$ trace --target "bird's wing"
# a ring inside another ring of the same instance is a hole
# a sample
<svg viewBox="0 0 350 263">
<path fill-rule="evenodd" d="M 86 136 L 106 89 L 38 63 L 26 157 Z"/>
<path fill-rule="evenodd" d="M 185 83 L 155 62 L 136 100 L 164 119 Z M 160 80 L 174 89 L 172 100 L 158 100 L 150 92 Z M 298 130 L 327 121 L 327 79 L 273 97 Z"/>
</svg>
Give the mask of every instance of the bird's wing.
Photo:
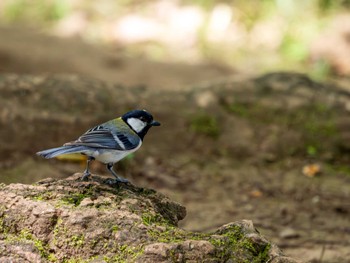
<svg viewBox="0 0 350 263">
<path fill-rule="evenodd" d="M 129 132 L 129 127 L 125 125 L 119 125 L 119 129 L 114 128 L 114 129 L 109 128 L 102 125 L 97 126 L 89 130 L 81 136 L 75 141 L 64 144 L 67 145 L 77 145 L 97 148 L 101 148 L 119 150 L 124 151 L 131 150 L 135 148 L 139 145 L 140 141 L 141 140 L 137 134 L 133 132 Z"/>
</svg>

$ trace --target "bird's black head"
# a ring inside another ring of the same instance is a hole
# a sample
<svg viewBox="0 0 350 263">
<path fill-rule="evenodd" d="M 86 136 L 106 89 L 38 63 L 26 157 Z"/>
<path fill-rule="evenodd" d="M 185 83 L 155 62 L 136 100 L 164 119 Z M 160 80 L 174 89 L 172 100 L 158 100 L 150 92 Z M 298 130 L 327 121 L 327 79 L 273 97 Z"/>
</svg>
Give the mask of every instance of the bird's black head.
<svg viewBox="0 0 350 263">
<path fill-rule="evenodd" d="M 160 123 L 154 120 L 153 121 L 153 116 L 151 114 L 144 110 L 135 110 L 125 113 L 122 117 L 123 121 L 128 124 L 130 128 L 134 130 L 140 137 L 142 140 L 146 134 L 151 127 L 154 126 L 160 126 Z"/>
</svg>

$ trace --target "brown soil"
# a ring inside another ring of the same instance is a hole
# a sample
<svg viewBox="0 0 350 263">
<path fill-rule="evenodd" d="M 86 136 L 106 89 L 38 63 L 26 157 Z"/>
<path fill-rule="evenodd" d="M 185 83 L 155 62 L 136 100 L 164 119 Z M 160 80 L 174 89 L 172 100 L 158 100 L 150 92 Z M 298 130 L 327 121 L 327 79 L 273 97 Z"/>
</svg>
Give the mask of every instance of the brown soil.
<svg viewBox="0 0 350 263">
<path fill-rule="evenodd" d="M 188 215 L 180 224 L 185 230 L 210 231 L 227 222 L 244 219 L 252 220 L 260 232 L 281 247 L 287 255 L 311 262 L 350 262 L 350 220 L 349 191 L 350 179 L 349 162 L 350 142 L 348 111 L 350 101 L 349 84 L 345 82 L 342 87 L 316 83 L 302 75 L 278 73 L 256 79 L 242 80 L 240 75 L 232 78 L 232 71 L 217 65 L 188 65 L 157 63 L 141 59 L 132 59 L 118 54 L 118 59 L 100 48 L 87 46 L 76 40 L 62 40 L 31 33 L 6 29 L 1 29 L 0 56 L 0 72 L 31 73 L 35 76 L 3 75 L 0 79 L 0 133 L 2 140 L 0 150 L 1 181 L 6 183 L 15 182 L 30 183 L 47 176 L 56 177 L 82 170 L 83 166 L 54 160 L 43 160 L 34 156 L 35 151 L 59 145 L 76 137 L 93 125 L 114 117 L 130 108 L 147 108 L 163 123 L 161 127 L 150 131 L 141 150 L 132 158 L 121 163 L 117 169 L 137 185 L 157 189 L 186 206 Z M 83 77 L 50 75 L 52 73 L 69 73 L 93 77 L 99 80 Z M 93 170 L 97 172 L 105 172 L 104 168 L 95 162 Z M 321 171 L 314 175 L 312 169 Z"/>
</svg>

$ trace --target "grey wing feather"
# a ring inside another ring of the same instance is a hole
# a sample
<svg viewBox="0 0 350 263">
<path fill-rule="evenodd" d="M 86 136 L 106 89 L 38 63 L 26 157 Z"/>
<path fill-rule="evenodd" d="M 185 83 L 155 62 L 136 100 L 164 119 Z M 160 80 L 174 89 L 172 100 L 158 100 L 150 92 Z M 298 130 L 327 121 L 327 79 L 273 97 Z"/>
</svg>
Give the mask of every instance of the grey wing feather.
<svg viewBox="0 0 350 263">
<path fill-rule="evenodd" d="M 126 134 L 125 131 L 113 131 L 106 129 L 101 129 L 95 130 L 91 129 L 77 139 L 76 141 L 65 144 L 66 145 L 78 145 L 97 148 L 102 148 L 119 150 L 123 151 L 124 150 L 130 150 L 135 148 L 139 145 L 140 139 L 136 134 Z"/>
</svg>

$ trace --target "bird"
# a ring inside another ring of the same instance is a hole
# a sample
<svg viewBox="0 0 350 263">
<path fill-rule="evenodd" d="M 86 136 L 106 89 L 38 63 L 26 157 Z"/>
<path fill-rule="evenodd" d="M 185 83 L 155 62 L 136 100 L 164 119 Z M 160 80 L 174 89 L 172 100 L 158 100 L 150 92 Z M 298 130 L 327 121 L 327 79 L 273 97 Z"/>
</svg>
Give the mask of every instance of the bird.
<svg viewBox="0 0 350 263">
<path fill-rule="evenodd" d="M 98 125 L 88 130 L 77 139 L 73 141 L 66 143 L 62 147 L 53 148 L 37 152 L 36 154 L 45 158 L 48 159 L 64 154 L 80 153 L 87 156 L 86 168 L 81 179 L 86 180 L 91 176 L 89 167 L 92 160 L 97 160 L 105 164 L 110 173 L 115 177 L 115 181 L 118 182 L 127 183 L 128 180 L 119 176 L 113 169 L 113 165 L 128 155 L 138 150 L 141 146 L 145 136 L 150 128 L 154 126 L 160 126 L 159 122 L 154 120 L 152 115 L 145 110 L 132 110 L 119 117 Z"/>
</svg>

